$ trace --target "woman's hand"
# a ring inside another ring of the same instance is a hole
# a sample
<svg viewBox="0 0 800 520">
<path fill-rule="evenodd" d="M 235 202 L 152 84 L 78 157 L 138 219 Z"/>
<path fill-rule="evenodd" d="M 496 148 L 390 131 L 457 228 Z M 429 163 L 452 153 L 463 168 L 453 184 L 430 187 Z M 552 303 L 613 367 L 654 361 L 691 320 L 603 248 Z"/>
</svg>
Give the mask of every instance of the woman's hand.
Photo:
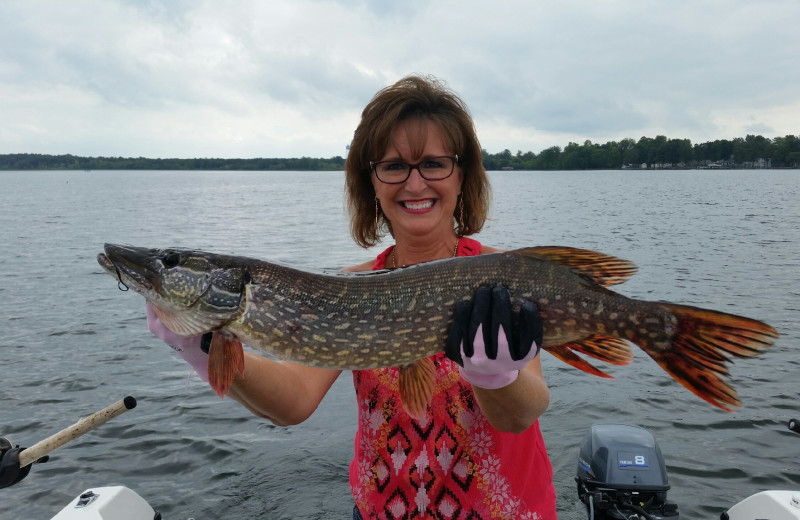
<svg viewBox="0 0 800 520">
<path fill-rule="evenodd" d="M 472 301 L 458 303 L 446 345 L 446 355 L 461 366 L 460 371 L 463 378 L 474 386 L 486 389 L 497 389 L 507 386 L 516 380 L 520 371 L 538 354 L 543 335 L 542 324 L 536 304 L 524 301 L 518 313 L 514 313 L 508 290 L 503 286 L 491 287 L 481 287 L 476 291 Z"/>
</svg>

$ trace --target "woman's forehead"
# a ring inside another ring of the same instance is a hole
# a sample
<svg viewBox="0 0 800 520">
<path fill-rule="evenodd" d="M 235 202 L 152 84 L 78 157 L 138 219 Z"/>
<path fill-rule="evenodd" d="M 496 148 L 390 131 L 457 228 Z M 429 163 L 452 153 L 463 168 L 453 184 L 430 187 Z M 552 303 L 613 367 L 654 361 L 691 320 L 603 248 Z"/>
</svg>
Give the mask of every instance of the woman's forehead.
<svg viewBox="0 0 800 520">
<path fill-rule="evenodd" d="M 397 153 L 407 158 L 415 158 L 427 153 L 450 153 L 444 141 L 442 130 L 436 122 L 426 119 L 410 119 L 398 123 L 392 132 L 384 154 Z"/>
</svg>

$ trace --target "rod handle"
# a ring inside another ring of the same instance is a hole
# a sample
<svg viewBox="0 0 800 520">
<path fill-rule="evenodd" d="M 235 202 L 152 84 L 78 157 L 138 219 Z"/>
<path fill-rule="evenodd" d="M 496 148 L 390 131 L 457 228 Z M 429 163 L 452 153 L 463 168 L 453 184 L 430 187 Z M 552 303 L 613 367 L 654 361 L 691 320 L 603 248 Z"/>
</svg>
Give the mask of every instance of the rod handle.
<svg viewBox="0 0 800 520">
<path fill-rule="evenodd" d="M 136 408 L 136 399 L 131 396 L 126 397 L 103 409 L 85 418 L 81 419 L 74 424 L 22 451 L 19 455 L 19 464 L 21 468 L 30 464 L 58 448 L 90 431 L 111 419 L 131 409 Z"/>
</svg>

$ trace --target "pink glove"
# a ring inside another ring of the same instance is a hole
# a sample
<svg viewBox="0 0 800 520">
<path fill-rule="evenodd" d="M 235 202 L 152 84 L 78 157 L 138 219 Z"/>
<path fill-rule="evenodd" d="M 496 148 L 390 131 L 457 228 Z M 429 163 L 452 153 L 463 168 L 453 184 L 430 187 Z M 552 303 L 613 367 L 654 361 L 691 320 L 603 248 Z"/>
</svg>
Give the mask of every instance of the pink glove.
<svg viewBox="0 0 800 520">
<path fill-rule="evenodd" d="M 543 328 L 536 305 L 531 302 L 523 302 L 519 311 L 514 312 L 507 288 L 499 286 L 493 288 L 481 287 L 475 293 L 472 301 L 461 302 L 456 307 L 453 324 L 450 329 L 445 351 L 447 356 L 459 364 L 462 378 L 474 386 L 487 389 L 497 389 L 509 385 L 517 379 L 519 372 L 538 354 L 543 335 Z"/>
<path fill-rule="evenodd" d="M 536 356 L 539 350 L 535 346 L 529 351 L 528 355 L 518 360 L 512 359 L 504 329 L 500 328 L 497 340 L 498 351 L 495 359 L 490 359 L 487 355 L 483 337 L 483 325 L 479 325 L 473 344 L 474 351 L 472 357 L 467 357 L 464 352 L 464 345 L 462 341 L 460 352 L 463 360 L 463 366 L 459 368 L 462 378 L 474 386 L 486 389 L 497 389 L 507 386 L 516 380 L 520 370 L 524 369 L 528 362 Z"/>
<path fill-rule="evenodd" d="M 149 330 L 173 349 L 181 357 L 188 362 L 201 379 L 208 382 L 208 368 L 207 370 L 208 354 L 201 349 L 202 335 L 188 337 L 184 337 L 176 334 L 167 328 L 156 315 L 150 303 L 148 301 L 146 306 L 147 316 L 147 321 Z"/>
</svg>

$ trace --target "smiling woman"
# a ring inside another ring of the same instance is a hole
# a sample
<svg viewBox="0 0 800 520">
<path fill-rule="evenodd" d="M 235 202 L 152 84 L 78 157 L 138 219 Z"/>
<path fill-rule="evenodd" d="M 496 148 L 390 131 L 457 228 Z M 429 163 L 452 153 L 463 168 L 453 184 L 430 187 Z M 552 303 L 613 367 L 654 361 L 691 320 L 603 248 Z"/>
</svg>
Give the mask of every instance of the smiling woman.
<svg viewBox="0 0 800 520">
<path fill-rule="evenodd" d="M 502 365 L 499 352 L 486 358 L 487 374 L 473 362 L 486 354 L 476 340 L 474 352 L 432 356 L 436 386 L 425 418 L 410 416 L 397 408 L 397 369 L 355 370 L 352 375 L 359 401 L 359 423 L 349 481 L 357 504 L 353 518 L 397 517 L 410 509 L 424 517 L 447 517 L 556 518 L 552 470 L 537 421 L 549 404 L 549 392 L 543 378 L 540 360 L 533 352 Z M 345 165 L 352 237 L 362 246 L 373 246 L 387 231 L 396 242 L 374 260 L 346 269 L 352 271 L 398 267 L 454 256 L 468 256 L 497 251 L 467 237 L 481 230 L 488 212 L 490 190 L 474 125 L 464 102 L 435 78 L 410 76 L 379 92 L 364 110 Z M 504 335 L 495 330 L 499 348 L 508 350 Z M 497 317 L 500 306 L 490 304 Z"/>
</svg>

